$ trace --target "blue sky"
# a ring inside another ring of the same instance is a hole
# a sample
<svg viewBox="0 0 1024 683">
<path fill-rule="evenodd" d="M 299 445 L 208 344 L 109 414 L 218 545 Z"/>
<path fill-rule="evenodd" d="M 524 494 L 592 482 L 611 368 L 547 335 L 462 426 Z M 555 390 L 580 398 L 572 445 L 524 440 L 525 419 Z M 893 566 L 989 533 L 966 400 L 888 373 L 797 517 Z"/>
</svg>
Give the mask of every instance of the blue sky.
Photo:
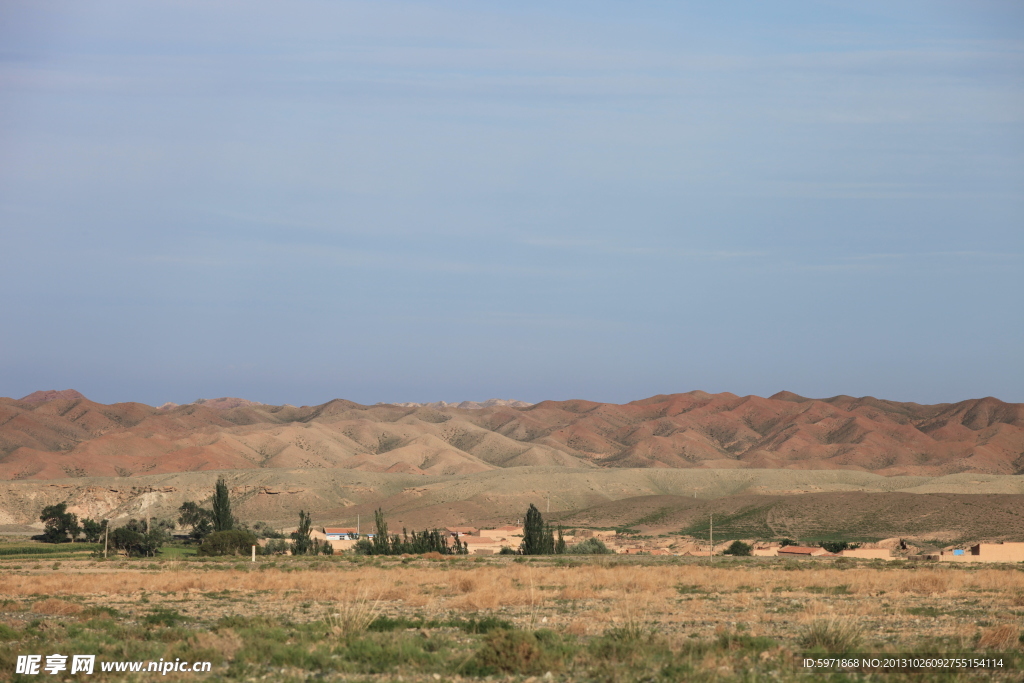
<svg viewBox="0 0 1024 683">
<path fill-rule="evenodd" d="M 932 403 L 989 395 L 1024 402 L 1024 6 L 1016 2 L 444 2 L 11 2 L 0 5 L 0 396 L 70 386 L 99 401 L 179 402 L 231 394 L 271 403 L 315 404 L 338 396 L 362 402 L 575 397 L 618 402 L 691 389 L 765 395 L 784 389 L 819 398 L 842 393 Z"/>
</svg>

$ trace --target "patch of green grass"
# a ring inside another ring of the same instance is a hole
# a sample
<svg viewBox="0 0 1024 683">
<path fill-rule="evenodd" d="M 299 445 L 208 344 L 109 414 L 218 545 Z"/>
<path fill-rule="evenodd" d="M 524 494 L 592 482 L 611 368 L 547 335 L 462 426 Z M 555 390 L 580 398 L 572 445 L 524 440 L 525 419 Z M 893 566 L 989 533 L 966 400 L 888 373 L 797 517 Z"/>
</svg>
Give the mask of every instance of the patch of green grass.
<svg viewBox="0 0 1024 683">
<path fill-rule="evenodd" d="M 92 552 L 103 549 L 101 544 L 80 543 L 48 544 L 39 543 L 29 544 L 9 544 L 0 545 L 0 556 L 67 555 L 73 555 Z"/>
<path fill-rule="evenodd" d="M 804 590 L 811 593 L 829 595 L 850 595 L 851 593 L 849 586 L 850 585 L 842 584 L 841 585 L 829 586 L 809 586 L 804 588 Z"/>
<path fill-rule="evenodd" d="M 163 608 L 157 608 L 143 618 L 143 623 L 150 625 L 174 626 L 182 622 L 186 621 L 186 617 L 174 610 Z"/>
<path fill-rule="evenodd" d="M 540 675 L 549 671 L 558 672 L 564 668 L 577 650 L 574 644 L 550 630 L 530 631 L 499 629 L 487 634 L 481 647 L 464 667 L 464 671 L 470 675 L 485 676 L 508 674 Z"/>
</svg>

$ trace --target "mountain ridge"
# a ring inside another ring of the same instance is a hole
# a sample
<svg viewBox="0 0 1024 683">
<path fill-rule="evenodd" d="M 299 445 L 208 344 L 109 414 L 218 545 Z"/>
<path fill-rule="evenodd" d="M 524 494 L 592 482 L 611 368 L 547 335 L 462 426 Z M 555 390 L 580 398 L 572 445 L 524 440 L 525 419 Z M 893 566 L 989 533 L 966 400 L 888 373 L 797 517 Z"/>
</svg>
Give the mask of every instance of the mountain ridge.
<svg viewBox="0 0 1024 683">
<path fill-rule="evenodd" d="M 0 398 L 0 479 L 52 479 L 87 476 L 125 477 L 172 472 L 266 468 L 338 468 L 423 475 L 456 475 L 513 467 L 769 469 L 832 469 L 866 471 L 884 475 L 944 475 L 960 472 L 1024 474 L 1024 404 L 1007 403 L 991 397 L 931 405 L 841 395 L 817 400 L 782 391 L 768 398 L 698 391 L 655 396 L 620 405 L 575 399 L 514 406 L 501 399 L 475 408 L 443 403 L 364 405 L 338 398 L 316 406 L 275 406 L 227 397 L 160 409 L 140 403 L 98 404 L 71 390 L 32 393 L 22 399 Z"/>
</svg>

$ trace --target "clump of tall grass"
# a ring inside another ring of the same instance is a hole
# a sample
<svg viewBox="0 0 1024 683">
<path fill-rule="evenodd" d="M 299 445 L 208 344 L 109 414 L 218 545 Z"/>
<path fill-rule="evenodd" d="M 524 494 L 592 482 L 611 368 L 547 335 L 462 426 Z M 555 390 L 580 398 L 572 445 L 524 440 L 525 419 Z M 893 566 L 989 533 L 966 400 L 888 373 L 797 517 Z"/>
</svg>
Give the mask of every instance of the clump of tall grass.
<svg viewBox="0 0 1024 683">
<path fill-rule="evenodd" d="M 804 631 L 800 638 L 800 645 L 809 650 L 824 650 L 831 653 L 845 653 L 854 651 L 861 643 L 863 639 L 863 629 L 854 621 L 848 618 L 836 617 L 830 617 L 813 621 Z"/>
<path fill-rule="evenodd" d="M 364 590 L 347 599 L 330 604 L 324 615 L 324 621 L 331 633 L 338 636 L 345 637 L 366 631 L 370 625 L 379 615 L 381 611 L 381 600 L 379 596 L 375 599 L 370 599 L 368 591 Z"/>
<path fill-rule="evenodd" d="M 988 651 L 1003 652 L 1009 651 L 1020 644 L 1020 631 L 1018 627 L 1010 624 L 1002 624 L 981 633 L 977 644 L 979 649 Z"/>
</svg>

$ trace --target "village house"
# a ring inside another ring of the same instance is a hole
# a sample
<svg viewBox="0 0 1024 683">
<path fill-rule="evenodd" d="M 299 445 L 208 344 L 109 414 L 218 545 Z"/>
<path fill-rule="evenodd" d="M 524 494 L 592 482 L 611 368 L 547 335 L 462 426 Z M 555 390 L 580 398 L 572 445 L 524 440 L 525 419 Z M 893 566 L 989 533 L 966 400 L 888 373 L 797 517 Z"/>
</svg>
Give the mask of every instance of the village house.
<svg viewBox="0 0 1024 683">
<path fill-rule="evenodd" d="M 954 562 L 1024 562 L 1024 542 L 999 542 L 997 543 L 980 543 L 967 549 L 952 548 L 944 550 L 937 554 L 923 555 L 924 559 Z"/>
<path fill-rule="evenodd" d="M 780 547 L 780 543 L 754 543 L 751 552 L 751 556 L 766 557 L 773 557 L 778 555 Z"/>
<path fill-rule="evenodd" d="M 863 559 L 880 559 L 891 560 L 896 559 L 892 554 L 891 550 L 887 548 L 870 548 L 862 547 L 853 549 L 846 549 L 839 552 L 839 556 L 844 557 Z"/>
<path fill-rule="evenodd" d="M 358 540 L 359 537 L 356 528 L 342 527 L 324 527 L 322 530 L 326 537 L 326 540 L 332 541 L 351 540 Z"/>
<path fill-rule="evenodd" d="M 834 555 L 823 548 L 819 547 L 784 546 L 777 549 L 777 555 L 781 557 L 832 557 Z"/>
<path fill-rule="evenodd" d="M 499 553 L 502 546 L 509 545 L 501 540 L 479 536 L 462 536 L 459 540 L 466 545 L 468 554 L 481 555 L 489 555 Z"/>
</svg>

